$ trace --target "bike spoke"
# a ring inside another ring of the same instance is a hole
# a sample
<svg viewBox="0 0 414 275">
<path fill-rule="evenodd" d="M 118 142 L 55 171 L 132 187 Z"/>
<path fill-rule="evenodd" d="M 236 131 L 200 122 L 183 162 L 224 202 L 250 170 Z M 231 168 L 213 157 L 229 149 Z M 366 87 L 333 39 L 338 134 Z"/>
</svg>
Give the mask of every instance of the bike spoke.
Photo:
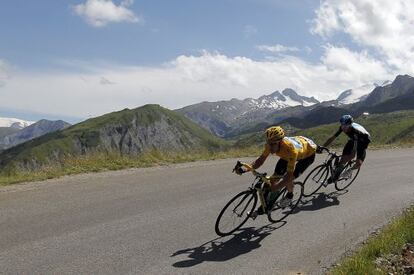
<svg viewBox="0 0 414 275">
<path fill-rule="evenodd" d="M 277 222 L 281 221 L 287 217 L 292 211 L 300 202 L 302 197 L 302 185 L 296 183 L 294 187 L 293 198 L 290 204 L 285 207 L 284 208 L 282 204 L 281 206 L 281 201 L 285 196 L 287 192 L 284 188 L 280 195 L 275 202 L 271 210 L 272 211 L 268 211 L 268 217 L 271 222 Z"/>
<path fill-rule="evenodd" d="M 335 184 L 335 188 L 339 191 L 343 190 L 349 187 L 355 180 L 359 173 L 359 169 L 352 169 L 353 165 L 354 165 L 354 161 L 353 161 L 349 163 L 348 163 L 344 170 Z"/>
<path fill-rule="evenodd" d="M 318 191 L 326 180 L 327 180 L 328 174 L 329 171 L 325 165 L 321 165 L 314 168 L 305 179 L 304 184 L 303 194 L 306 198 L 312 195 Z"/>
<path fill-rule="evenodd" d="M 247 221 L 248 217 L 248 212 L 253 210 L 257 202 L 257 198 L 256 194 L 249 191 L 241 192 L 228 202 L 219 215 L 217 219 L 215 228 L 218 235 L 223 236 L 230 234 L 239 228 Z"/>
</svg>

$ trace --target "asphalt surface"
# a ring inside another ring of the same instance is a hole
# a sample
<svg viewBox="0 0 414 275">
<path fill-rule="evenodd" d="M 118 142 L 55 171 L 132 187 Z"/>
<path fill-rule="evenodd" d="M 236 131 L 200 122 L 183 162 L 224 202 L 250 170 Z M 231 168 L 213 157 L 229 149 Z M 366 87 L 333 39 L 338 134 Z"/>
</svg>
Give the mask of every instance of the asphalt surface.
<svg viewBox="0 0 414 275">
<path fill-rule="evenodd" d="M 286 223 L 270 224 L 265 217 L 250 221 L 238 232 L 228 237 L 220 238 L 214 233 L 214 224 L 219 211 L 233 195 L 247 188 L 253 178 L 251 174 L 236 176 L 230 172 L 236 160 L 225 160 L 191 163 L 158 168 L 137 169 L 73 176 L 37 183 L 29 183 L 0 188 L 0 274 L 298 274 L 320 274 L 363 240 L 373 231 L 387 223 L 413 202 L 414 150 L 406 150 L 369 151 L 366 161 L 356 182 L 349 188 L 348 192 L 334 193 L 334 187 L 323 188 L 320 193 L 287 218 Z M 269 158 L 261 171 L 271 171 L 277 159 Z M 320 156 L 315 163 L 323 161 Z"/>
</svg>

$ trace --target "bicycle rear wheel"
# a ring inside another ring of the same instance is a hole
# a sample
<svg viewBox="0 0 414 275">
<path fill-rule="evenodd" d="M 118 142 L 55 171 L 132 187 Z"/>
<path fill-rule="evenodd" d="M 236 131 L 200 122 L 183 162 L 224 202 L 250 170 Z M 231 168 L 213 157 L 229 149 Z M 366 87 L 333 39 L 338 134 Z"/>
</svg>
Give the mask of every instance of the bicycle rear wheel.
<svg viewBox="0 0 414 275">
<path fill-rule="evenodd" d="M 255 190 L 248 190 L 240 193 L 231 199 L 221 211 L 216 221 L 215 228 L 217 235 L 222 236 L 230 235 L 237 230 L 247 221 L 249 217 L 248 212 L 253 212 L 257 203 L 257 194 Z"/>
<path fill-rule="evenodd" d="M 303 183 L 303 196 L 306 197 L 312 196 L 315 193 L 321 188 L 323 184 L 327 179 L 329 174 L 329 170 L 328 166 L 322 164 L 316 167 L 308 174 Z"/>
<path fill-rule="evenodd" d="M 275 201 L 271 209 L 267 213 L 269 221 L 274 223 L 279 222 L 283 220 L 289 215 L 290 215 L 300 202 L 302 197 L 303 188 L 303 184 L 300 182 L 294 182 L 294 187 L 293 198 L 291 203 L 289 206 L 283 207 L 280 204 L 281 199 L 284 198 L 287 193 L 287 189 L 283 188 L 278 196 Z"/>
<path fill-rule="evenodd" d="M 338 179 L 335 184 L 335 188 L 339 191 L 345 190 L 347 188 L 352 184 L 358 175 L 360 170 L 360 168 L 353 170 L 351 169 L 352 167 L 355 163 L 354 159 L 353 161 L 348 162 L 345 168 Z"/>
</svg>

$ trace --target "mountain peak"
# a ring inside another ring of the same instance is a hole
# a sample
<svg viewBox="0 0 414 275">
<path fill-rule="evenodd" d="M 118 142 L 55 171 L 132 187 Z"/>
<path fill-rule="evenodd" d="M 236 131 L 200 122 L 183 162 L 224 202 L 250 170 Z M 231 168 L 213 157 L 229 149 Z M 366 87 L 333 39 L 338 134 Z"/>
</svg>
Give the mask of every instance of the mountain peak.
<svg viewBox="0 0 414 275">
<path fill-rule="evenodd" d="M 287 88 L 283 90 L 282 93 L 283 95 L 290 96 L 300 96 L 297 93 L 297 92 L 290 88 Z"/>
<path fill-rule="evenodd" d="M 362 101 L 367 98 L 372 91 L 378 87 L 378 85 L 374 83 L 372 84 L 366 84 L 356 88 L 346 90 L 340 94 L 336 100 L 337 100 L 340 105 L 350 104 Z"/>
<path fill-rule="evenodd" d="M 413 79 L 413 77 L 407 74 L 403 75 L 397 75 L 395 81 L 397 80 L 406 79 Z"/>
<path fill-rule="evenodd" d="M 403 84 L 411 81 L 414 79 L 414 78 L 409 75 L 405 74 L 407 75 L 398 75 L 392 83 L 392 85 L 396 85 L 400 86 L 401 85 L 405 85 Z"/>
<path fill-rule="evenodd" d="M 309 106 L 320 102 L 313 97 L 308 97 L 299 95 L 296 91 L 290 88 L 287 88 L 282 91 L 282 93 L 283 95 L 291 99 L 292 100 L 301 103 L 297 105 Z"/>
<path fill-rule="evenodd" d="M 270 94 L 269 96 L 278 97 L 282 96 L 282 95 L 277 89 L 276 91 Z"/>
<path fill-rule="evenodd" d="M 414 88 L 414 78 L 408 75 L 398 75 L 391 84 L 383 83 L 387 85 L 378 86 L 371 92 L 364 102 L 365 106 L 371 107 L 375 105 L 400 96 L 411 93 Z"/>
<path fill-rule="evenodd" d="M 245 124 L 264 119 L 268 115 L 274 112 L 282 110 L 289 107 L 303 106 L 304 107 L 313 105 L 320 102 L 313 97 L 308 97 L 302 96 L 292 89 L 285 89 L 281 92 L 277 90 L 269 94 L 263 95 L 257 98 L 250 97 L 240 100 L 232 98 L 232 100 L 212 102 L 204 102 L 184 107 L 178 110 L 182 114 L 219 136 L 224 136 L 234 127 L 238 127 Z"/>
<path fill-rule="evenodd" d="M 28 121 L 16 118 L 11 118 L 5 117 L 7 118 L 1 118 L 0 116 L 0 127 L 10 127 L 18 129 L 22 129 L 36 122 L 33 121 Z"/>
</svg>

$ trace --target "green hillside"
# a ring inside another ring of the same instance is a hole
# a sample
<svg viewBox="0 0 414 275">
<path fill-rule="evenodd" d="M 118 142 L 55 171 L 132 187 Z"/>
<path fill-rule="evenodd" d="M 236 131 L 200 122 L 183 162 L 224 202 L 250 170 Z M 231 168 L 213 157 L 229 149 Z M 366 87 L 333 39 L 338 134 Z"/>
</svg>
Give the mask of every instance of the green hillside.
<svg viewBox="0 0 414 275">
<path fill-rule="evenodd" d="M 40 180 L 71 174 L 108 170 L 113 170 L 131 167 L 143 167 L 198 160 L 217 159 L 229 157 L 255 156 L 260 153 L 264 141 L 263 130 L 257 133 L 243 135 L 231 140 L 224 140 L 214 136 L 182 115 L 156 105 L 148 105 L 132 110 L 124 110 L 88 120 L 59 132 L 49 134 L 12 148 L 0 154 L 0 186 L 18 182 Z M 373 142 L 370 147 L 388 145 L 414 145 L 414 111 L 401 111 L 392 113 L 361 117 L 355 120 L 364 125 L 371 134 Z M 321 144 L 339 128 L 339 122 L 302 130 L 283 124 L 288 136 L 301 135 L 311 137 L 316 143 Z M 341 135 L 332 146 L 342 147 L 346 140 L 346 135 Z"/>
<path fill-rule="evenodd" d="M 414 111 L 400 111 L 396 112 L 383 114 L 374 114 L 367 116 L 362 116 L 356 119 L 356 122 L 364 126 L 370 133 L 372 138 L 372 142 L 371 146 L 378 146 L 394 144 L 397 145 L 403 145 L 414 144 Z M 288 128 L 287 135 L 302 135 L 311 138 L 318 144 L 322 144 L 339 129 L 339 123 L 333 123 L 302 130 L 293 128 Z M 236 146 L 259 145 L 264 142 L 264 137 L 262 131 L 252 134 L 243 136 L 237 141 Z M 332 146 L 342 146 L 347 139 L 346 135 L 343 134 L 335 140 Z"/>
<path fill-rule="evenodd" d="M 131 110 L 127 109 L 111 113 L 79 123 L 64 130 L 46 135 L 7 150 L 0 154 L 0 166 L 4 168 L 13 164 L 20 168 L 31 169 L 58 162 L 67 157 L 99 152 L 110 153 L 118 153 L 122 155 L 138 155 L 152 150 L 171 151 L 184 151 L 200 149 L 219 150 L 225 147 L 228 143 L 218 138 L 180 114 L 156 105 L 147 105 Z"/>
<path fill-rule="evenodd" d="M 356 122 L 361 124 L 370 132 L 373 146 L 377 146 L 393 144 L 399 145 L 404 144 L 414 144 L 414 111 L 399 111 L 397 112 L 382 114 L 375 114 L 367 116 L 362 116 L 355 120 Z M 334 123 L 304 130 L 300 130 L 294 134 L 298 134 L 308 136 L 312 138 L 318 143 L 322 143 L 339 128 L 339 123 Z M 334 142 L 333 146 L 343 144 L 347 137 L 344 134 Z"/>
</svg>

